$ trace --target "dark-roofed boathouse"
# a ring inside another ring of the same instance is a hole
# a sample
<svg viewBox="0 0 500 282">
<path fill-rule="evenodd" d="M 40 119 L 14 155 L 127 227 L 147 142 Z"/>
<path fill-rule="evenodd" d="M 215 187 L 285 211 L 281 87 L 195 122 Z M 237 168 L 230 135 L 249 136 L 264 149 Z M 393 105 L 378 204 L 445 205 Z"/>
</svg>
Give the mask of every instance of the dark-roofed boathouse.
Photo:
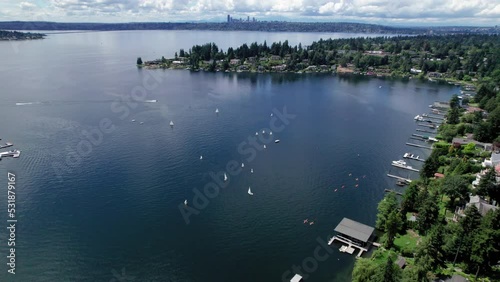
<svg viewBox="0 0 500 282">
<path fill-rule="evenodd" d="M 357 222 L 347 218 L 343 218 L 341 222 L 337 226 L 335 229 L 337 235 L 330 239 L 329 244 L 330 245 L 336 240 L 346 244 L 350 247 L 354 247 L 360 249 L 358 256 L 360 256 L 363 251 L 368 251 L 366 247 L 374 231 L 373 227 Z"/>
</svg>

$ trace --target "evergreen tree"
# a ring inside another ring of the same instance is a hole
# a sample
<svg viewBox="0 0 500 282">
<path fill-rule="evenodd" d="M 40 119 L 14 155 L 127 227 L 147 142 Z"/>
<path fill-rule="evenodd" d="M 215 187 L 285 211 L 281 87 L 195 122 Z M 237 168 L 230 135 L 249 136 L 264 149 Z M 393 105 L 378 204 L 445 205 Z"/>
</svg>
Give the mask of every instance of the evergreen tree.
<svg viewBox="0 0 500 282">
<path fill-rule="evenodd" d="M 376 228 L 382 231 L 385 231 L 386 223 L 388 217 L 390 213 L 398 208 L 398 202 L 396 196 L 397 195 L 393 192 L 387 194 L 383 200 L 378 204 L 378 211 L 376 223 Z"/>
<path fill-rule="evenodd" d="M 384 244 L 387 249 L 391 249 L 394 245 L 394 240 L 396 236 L 401 229 L 403 223 L 402 222 L 401 217 L 398 211 L 396 210 L 392 210 L 388 216 L 386 221 L 385 223 L 386 239 L 385 244 Z"/>
</svg>

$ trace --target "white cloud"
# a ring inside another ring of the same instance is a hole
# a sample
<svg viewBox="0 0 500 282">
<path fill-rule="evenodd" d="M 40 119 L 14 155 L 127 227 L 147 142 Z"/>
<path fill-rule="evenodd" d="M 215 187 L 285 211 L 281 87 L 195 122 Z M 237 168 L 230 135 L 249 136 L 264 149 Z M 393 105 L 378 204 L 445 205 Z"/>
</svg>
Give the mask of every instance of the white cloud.
<svg viewBox="0 0 500 282">
<path fill-rule="evenodd" d="M 471 0 L 467 1 L 459 0 L 401 0 L 397 1 L 387 0 L 35 0 L 19 2 L 15 0 L 5 0 L 0 3 L 0 20 L 31 20 L 31 17 L 45 15 L 47 20 L 60 21 L 97 21 L 108 22 L 110 17 L 115 21 L 159 21 L 224 20 L 226 14 L 231 14 L 237 17 L 251 16 L 261 20 L 286 19 L 292 21 L 339 21 L 343 20 L 382 23 L 388 24 L 393 23 L 403 24 L 442 23 L 495 25 L 500 23 L 500 0 Z"/>
</svg>

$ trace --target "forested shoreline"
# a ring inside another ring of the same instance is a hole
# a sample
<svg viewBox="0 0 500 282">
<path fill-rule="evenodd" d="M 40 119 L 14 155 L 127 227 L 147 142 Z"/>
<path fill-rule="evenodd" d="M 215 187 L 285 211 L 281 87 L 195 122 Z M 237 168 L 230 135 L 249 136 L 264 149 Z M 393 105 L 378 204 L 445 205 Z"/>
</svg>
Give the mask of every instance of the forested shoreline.
<svg viewBox="0 0 500 282">
<path fill-rule="evenodd" d="M 292 47 L 287 41 L 268 44 L 268 42 L 244 44 L 236 48 L 231 47 L 224 51 L 214 43 L 194 46 L 188 50 L 181 49 L 168 59 L 162 58 L 144 62 L 141 57 L 137 59 L 138 66 L 149 68 L 162 68 L 199 70 L 217 72 L 322 72 L 355 73 L 376 76 L 409 77 L 411 76 L 436 80 L 460 81 L 468 82 L 500 80 L 500 35 L 461 34 L 444 36 L 407 36 L 337 39 L 322 39 L 307 46 L 297 45 Z"/>
</svg>

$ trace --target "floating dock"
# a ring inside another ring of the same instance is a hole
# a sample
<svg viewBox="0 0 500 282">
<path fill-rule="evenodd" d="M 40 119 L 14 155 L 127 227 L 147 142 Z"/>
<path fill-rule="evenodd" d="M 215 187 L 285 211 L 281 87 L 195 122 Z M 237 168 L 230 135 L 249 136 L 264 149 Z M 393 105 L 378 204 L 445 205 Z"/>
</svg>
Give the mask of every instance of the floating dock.
<svg viewBox="0 0 500 282">
<path fill-rule="evenodd" d="M 365 248 L 355 245 L 348 241 L 343 239 L 336 236 L 334 236 L 329 240 L 328 245 L 332 245 L 335 240 L 336 240 L 342 243 L 347 244 L 347 246 L 345 246 L 343 245 L 340 249 L 341 252 L 348 252 L 349 254 L 353 254 L 355 249 L 354 248 L 360 249 L 358 254 L 357 257 L 361 257 L 361 256 L 363 252 L 367 252 L 369 251 Z"/>
<path fill-rule="evenodd" d="M 398 165 L 396 164 L 392 164 L 392 166 L 399 168 L 408 170 L 416 172 L 419 172 L 419 170 L 409 166 Z"/>
<path fill-rule="evenodd" d="M 432 150 L 432 147 L 428 146 L 421 145 L 412 143 L 408 143 L 407 141 L 406 145 L 415 147 L 427 149 Z"/>
<path fill-rule="evenodd" d="M 13 144 L 8 142 L 6 143 L 4 144 L 6 145 L 1 145 L 0 148 L 1 149 L 7 148 L 13 146 Z"/>
<path fill-rule="evenodd" d="M 394 178 L 400 180 L 406 181 L 406 182 L 410 183 L 413 181 L 410 179 L 406 178 L 390 174 L 387 174 L 388 177 Z"/>
</svg>

